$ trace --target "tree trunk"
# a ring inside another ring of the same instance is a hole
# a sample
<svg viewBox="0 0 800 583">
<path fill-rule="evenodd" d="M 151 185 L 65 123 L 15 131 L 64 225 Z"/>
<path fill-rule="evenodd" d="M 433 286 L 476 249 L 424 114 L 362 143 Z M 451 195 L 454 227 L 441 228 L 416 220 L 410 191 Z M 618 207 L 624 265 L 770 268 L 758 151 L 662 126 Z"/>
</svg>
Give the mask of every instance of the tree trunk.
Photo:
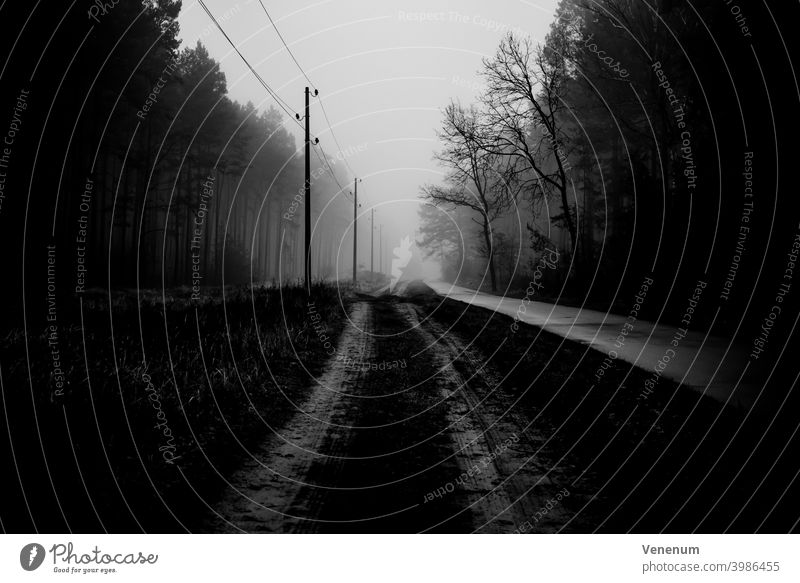
<svg viewBox="0 0 800 583">
<path fill-rule="evenodd" d="M 488 221 L 484 219 L 483 231 L 488 255 L 488 267 L 490 274 L 491 288 L 492 292 L 496 292 L 497 288 L 496 271 L 494 261 L 494 249 L 491 236 L 490 225 Z"/>
</svg>

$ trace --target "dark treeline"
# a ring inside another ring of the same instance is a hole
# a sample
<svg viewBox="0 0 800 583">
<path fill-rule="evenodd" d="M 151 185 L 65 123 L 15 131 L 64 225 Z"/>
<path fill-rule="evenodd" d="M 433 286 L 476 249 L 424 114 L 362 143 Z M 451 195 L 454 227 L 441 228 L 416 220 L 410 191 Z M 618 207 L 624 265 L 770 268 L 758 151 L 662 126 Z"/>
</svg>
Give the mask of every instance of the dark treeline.
<svg viewBox="0 0 800 583">
<path fill-rule="evenodd" d="M 796 54 L 796 37 L 786 28 L 797 16 L 797 4 L 723 1 L 696 3 L 681 0 L 562 0 L 546 41 L 540 45 L 512 31 L 504 38 L 495 55 L 485 59 L 478 74 L 485 88 L 475 105 L 452 103 L 445 111 L 440 137 L 444 146 L 437 156 L 450 171 L 448 184 L 424 189 L 427 200 L 443 209 L 460 208 L 455 224 L 443 220 L 430 210 L 423 213 L 423 239 L 432 254 L 446 256 L 445 271 L 452 279 L 467 254 L 460 278 L 470 284 L 483 277 L 487 288 L 524 288 L 545 247 L 560 249 L 559 279 L 545 294 L 588 299 L 592 305 L 626 307 L 646 277 L 656 282 L 647 305 L 647 316 L 678 320 L 698 279 L 707 282 L 705 304 L 692 325 L 709 325 L 715 316 L 714 303 L 722 309 L 715 323 L 732 332 L 744 315 L 758 322 L 765 314 L 755 306 L 772 305 L 798 231 L 798 199 L 794 194 L 792 162 L 796 157 L 798 91 L 790 57 Z M 463 249 L 457 224 L 474 237 Z M 495 239 L 487 246 L 484 231 L 491 226 Z"/>
<path fill-rule="evenodd" d="M 209 467 L 232 468 L 242 445 L 264 438 L 250 413 L 253 407 L 278 427 L 290 413 L 284 384 L 301 396 L 312 380 L 297 369 L 295 359 L 324 365 L 325 355 L 307 315 L 308 296 L 302 287 L 246 289 L 240 283 L 294 282 L 303 274 L 303 206 L 296 198 L 303 190 L 303 154 L 289 128 L 296 123 L 282 111 L 240 104 L 228 98 L 225 77 L 201 43 L 181 48 L 176 35 L 180 1 L 93 3 L 7 1 L 0 12 L 1 73 L 0 138 L 0 221 L 5 279 L 0 336 L 0 379 L 5 438 L 0 445 L 0 462 L 8 471 L 0 520 L 3 530 L 21 532 L 183 531 L 204 512 L 199 496 L 214 497 L 221 487 Z M 312 243 L 314 277 L 333 276 L 337 243 L 348 226 L 353 208 L 339 195 L 325 211 L 325 229 L 316 231 Z M 339 190 L 341 163 L 332 158 L 328 172 L 312 153 L 313 222 Z M 342 301 L 331 287 L 313 286 L 312 302 L 336 335 Z M 190 301 L 196 285 L 201 300 Z"/>
<path fill-rule="evenodd" d="M 303 153 L 288 130 L 297 122 L 271 105 L 267 112 L 228 99 L 225 76 L 200 42 L 193 47 L 179 47 L 177 19 L 180 1 L 119 2 L 108 10 L 90 11 L 96 3 L 85 1 L 73 5 L 39 7 L 31 16 L 30 25 L 20 29 L 33 7 L 17 2 L 18 18 L 4 17 L 3 54 L 9 56 L 3 79 L 2 135 L 16 122 L 5 171 L 4 198 L 0 213 L 7 271 L 19 279 L 24 265 L 28 293 L 46 289 L 48 275 L 55 280 L 59 297 L 98 287 L 208 286 L 231 283 L 293 281 L 302 275 L 302 204 L 294 200 L 303 190 Z M 325 229 L 316 230 L 312 247 L 315 277 L 334 276 L 336 244 L 346 229 L 351 211 L 341 196 L 326 211 Z M 312 159 L 315 222 L 327 202 L 338 193 L 336 157 L 323 166 L 320 151 Z M 19 301 L 20 289 L 6 290 L 12 301 Z"/>
</svg>

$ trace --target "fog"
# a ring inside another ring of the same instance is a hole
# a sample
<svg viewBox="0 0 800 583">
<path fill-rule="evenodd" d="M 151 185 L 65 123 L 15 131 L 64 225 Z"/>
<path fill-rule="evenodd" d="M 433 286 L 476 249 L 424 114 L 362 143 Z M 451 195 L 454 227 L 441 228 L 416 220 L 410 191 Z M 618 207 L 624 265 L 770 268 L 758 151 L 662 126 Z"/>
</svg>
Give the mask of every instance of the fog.
<svg viewBox="0 0 800 583">
<path fill-rule="evenodd" d="M 359 264 L 369 268 L 370 260 L 368 244 L 370 209 L 375 208 L 375 231 L 383 225 L 384 270 L 391 259 L 392 250 L 405 235 L 414 239 L 418 229 L 418 193 L 422 184 L 441 181 L 442 170 L 431 157 L 439 146 L 435 133 L 440 126 L 442 109 L 453 99 L 470 104 L 482 87 L 476 74 L 483 58 L 493 56 L 502 37 L 510 31 L 542 41 L 547 32 L 557 3 L 553 1 L 454 2 L 438 1 L 393 3 L 360 1 L 270 2 L 264 4 L 299 64 L 321 94 L 311 101 L 311 133 L 330 156 L 344 159 L 342 183 L 352 191 L 353 173 L 364 181 L 359 184 Z M 304 89 L 309 83 L 283 45 L 259 3 L 254 0 L 232 3 L 221 0 L 209 0 L 206 4 L 245 57 L 281 98 L 302 114 Z M 181 40 L 186 47 L 201 41 L 226 74 L 229 96 L 242 103 L 250 101 L 265 110 L 275 103 L 196 2 L 186 2 L 179 18 Z M 352 253 L 349 240 L 342 242 L 340 274 L 350 269 Z M 295 136 L 298 148 L 303 147 L 302 129 L 286 117 L 287 127 Z M 430 265 L 425 273 L 438 275 L 438 267 Z M 379 236 L 376 231 L 375 253 L 378 264 Z M 330 127 L 318 103 L 325 105 Z"/>
</svg>

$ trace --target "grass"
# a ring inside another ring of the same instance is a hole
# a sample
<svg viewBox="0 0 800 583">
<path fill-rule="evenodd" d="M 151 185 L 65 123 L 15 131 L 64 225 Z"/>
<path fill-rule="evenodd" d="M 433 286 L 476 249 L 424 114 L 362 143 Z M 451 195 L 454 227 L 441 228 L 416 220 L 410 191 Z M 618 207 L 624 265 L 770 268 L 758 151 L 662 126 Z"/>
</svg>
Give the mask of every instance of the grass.
<svg viewBox="0 0 800 583">
<path fill-rule="evenodd" d="M 167 297 L 155 292 L 87 296 L 83 299 L 83 321 L 58 330 L 60 358 L 67 381 L 63 396 L 56 396 L 47 334 L 13 331 L 2 340 L 3 366 L 3 404 L 13 447 L 3 451 L 5 467 L 13 468 L 6 483 L 12 487 L 0 517 L 6 531 L 85 532 L 179 532 L 196 528 L 224 486 L 223 478 L 236 468 L 247 447 L 263 439 L 271 427 L 280 426 L 295 411 L 292 401 L 300 400 L 311 384 L 310 377 L 322 370 L 327 355 L 308 315 L 306 291 L 301 287 L 226 289 L 192 303 L 179 293 Z M 334 286 L 314 285 L 311 297 L 330 337 L 335 338 L 342 327 L 349 296 L 341 298 Z"/>
<path fill-rule="evenodd" d="M 617 360 L 598 383 L 594 376 L 606 355 L 530 326 L 522 326 L 516 334 L 510 333 L 511 318 L 457 302 L 433 297 L 419 300 L 434 318 L 452 327 L 452 332 L 474 342 L 495 369 L 508 373 L 499 389 L 499 397 L 534 423 L 532 429 L 549 439 L 547 447 L 536 458 L 569 479 L 564 483 L 574 492 L 570 503 L 580 502 L 572 511 L 581 513 L 569 529 L 582 532 L 596 528 L 608 532 L 657 532 L 664 528 L 672 532 L 720 532 L 728 528 L 733 532 L 787 532 L 799 514 L 795 478 L 797 448 L 793 408 L 749 412 L 727 408 L 694 390 L 661 379 L 653 394 L 643 400 L 639 395 L 649 373 Z"/>
</svg>

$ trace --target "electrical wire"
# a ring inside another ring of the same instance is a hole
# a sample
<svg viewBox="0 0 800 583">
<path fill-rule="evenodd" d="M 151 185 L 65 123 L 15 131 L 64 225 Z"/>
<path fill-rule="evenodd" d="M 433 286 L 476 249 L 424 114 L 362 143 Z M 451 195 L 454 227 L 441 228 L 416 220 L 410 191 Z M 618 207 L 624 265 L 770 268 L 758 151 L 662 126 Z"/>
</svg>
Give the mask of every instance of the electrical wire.
<svg viewBox="0 0 800 583">
<path fill-rule="evenodd" d="M 328 157 L 323 148 L 317 144 L 314 144 L 314 150 L 315 154 L 322 164 L 324 164 L 328 169 L 333 179 L 337 185 L 344 196 L 348 197 L 348 191 L 342 185 L 339 181 L 334 172 L 333 169 L 328 160 Z M 317 149 L 321 150 L 322 156 L 320 154 Z"/>
<path fill-rule="evenodd" d="M 297 125 L 304 129 L 297 119 L 298 115 L 290 112 L 291 106 L 278 96 L 255 70 L 229 37 L 220 24 L 208 8 L 203 0 L 197 0 L 200 5 L 252 73 L 281 108 Z M 313 144 L 315 154 L 322 164 L 327 167 L 333 179 L 343 194 L 348 198 L 348 192 L 339 181 L 323 148 L 317 144 Z M 315 86 L 292 53 L 272 18 L 263 3 L 259 0 L 261 6 L 276 32 L 293 60 L 311 86 Z M 332 137 L 342 155 L 342 159 L 352 175 L 356 176 L 344 156 L 343 151 L 336 137 L 326 110 L 320 100 L 322 111 Z M 322 154 L 317 151 L 318 147 Z"/>
<path fill-rule="evenodd" d="M 286 42 L 278 27 L 261 0 L 258 1 L 286 50 L 310 86 L 317 90 L 316 86 L 300 64 Z M 332 127 L 332 124 L 325 108 L 322 100 L 320 100 L 320 106 L 332 138 L 342 156 L 342 159 L 349 171 L 351 175 L 355 177 L 356 175 L 352 168 L 345 157 L 340 143 Z"/>
<path fill-rule="evenodd" d="M 274 21 L 262 1 L 263 0 L 259 0 L 259 3 L 287 51 L 290 56 L 310 85 L 316 90 L 316 86 L 310 79 L 292 52 Z"/>
<path fill-rule="evenodd" d="M 279 97 L 255 70 L 229 37 L 220 24 L 208 8 L 203 0 L 198 0 L 198 2 L 209 17 L 249 69 L 270 95 L 289 117 L 295 123 L 302 128 L 303 126 L 299 123 L 297 114 L 290 112 L 291 106 Z"/>
<path fill-rule="evenodd" d="M 324 104 L 322 100 L 320 100 L 320 105 L 325 119 L 327 123 L 332 137 L 339 151 L 342 155 L 342 159 L 352 176 L 357 176 L 349 164 L 343 152 L 343 150 L 333 130 L 331 122 L 325 109 Z"/>
</svg>

